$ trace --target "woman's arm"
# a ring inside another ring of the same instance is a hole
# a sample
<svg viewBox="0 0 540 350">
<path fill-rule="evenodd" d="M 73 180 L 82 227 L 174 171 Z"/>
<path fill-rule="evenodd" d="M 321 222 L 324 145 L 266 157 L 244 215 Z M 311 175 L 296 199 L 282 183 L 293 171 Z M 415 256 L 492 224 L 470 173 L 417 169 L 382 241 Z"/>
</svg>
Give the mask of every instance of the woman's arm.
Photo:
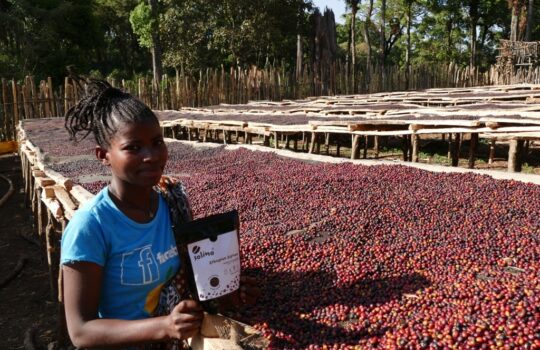
<svg viewBox="0 0 540 350">
<path fill-rule="evenodd" d="M 185 339 L 195 335 L 200 326 L 203 315 L 199 304 L 192 300 L 185 300 L 179 303 L 168 316 L 155 317 L 142 320 L 132 321 L 113 319 L 98 319 L 98 307 L 100 295 L 103 268 L 96 264 L 88 262 L 78 262 L 63 266 L 63 277 L 66 318 L 69 334 L 74 345 L 81 348 L 101 346 L 117 346 L 161 341 L 171 339 Z"/>
</svg>

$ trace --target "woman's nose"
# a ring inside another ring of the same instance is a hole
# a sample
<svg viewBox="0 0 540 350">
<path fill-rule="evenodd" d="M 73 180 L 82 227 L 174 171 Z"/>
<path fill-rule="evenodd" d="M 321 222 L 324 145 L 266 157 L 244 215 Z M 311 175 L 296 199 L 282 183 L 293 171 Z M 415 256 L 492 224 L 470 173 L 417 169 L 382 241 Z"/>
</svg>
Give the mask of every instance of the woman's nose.
<svg viewBox="0 0 540 350">
<path fill-rule="evenodd" d="M 159 152 L 152 147 L 144 147 L 142 150 L 142 155 L 143 161 L 148 162 L 150 162 L 155 161 L 159 159 Z"/>
</svg>

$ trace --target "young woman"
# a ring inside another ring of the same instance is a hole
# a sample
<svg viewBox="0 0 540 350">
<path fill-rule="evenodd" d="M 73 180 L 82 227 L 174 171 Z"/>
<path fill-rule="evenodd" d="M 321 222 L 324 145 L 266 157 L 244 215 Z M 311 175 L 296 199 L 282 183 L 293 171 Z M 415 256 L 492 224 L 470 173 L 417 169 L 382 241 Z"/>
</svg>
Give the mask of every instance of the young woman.
<svg viewBox="0 0 540 350">
<path fill-rule="evenodd" d="M 96 142 L 95 154 L 98 160 L 111 169 L 112 177 L 110 184 L 102 190 L 88 203 L 78 210 L 66 228 L 62 241 L 61 261 L 63 272 L 64 294 L 67 325 L 73 344 L 78 347 L 117 347 L 161 342 L 176 339 L 186 339 L 198 332 L 203 316 L 201 306 L 194 300 L 182 300 L 165 316 L 151 317 L 156 309 L 162 288 L 178 271 L 180 263 L 172 230 L 167 202 L 153 189 L 162 176 L 168 155 L 158 120 L 152 111 L 140 101 L 103 81 L 88 81 L 89 94 L 66 113 L 66 127 L 74 140 L 93 134 Z M 240 291 L 243 302 L 253 302 L 257 291 L 244 281 Z"/>
</svg>

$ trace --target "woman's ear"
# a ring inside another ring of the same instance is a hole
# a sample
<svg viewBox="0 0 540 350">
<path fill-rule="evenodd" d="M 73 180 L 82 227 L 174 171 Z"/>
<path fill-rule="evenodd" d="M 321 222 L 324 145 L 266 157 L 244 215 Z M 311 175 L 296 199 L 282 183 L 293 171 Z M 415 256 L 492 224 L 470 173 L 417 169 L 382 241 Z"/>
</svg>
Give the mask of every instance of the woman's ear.
<svg viewBox="0 0 540 350">
<path fill-rule="evenodd" d="M 107 156 L 108 152 L 105 148 L 103 148 L 100 146 L 96 146 L 95 151 L 96 158 L 100 161 L 103 165 L 110 166 L 110 163 Z"/>
</svg>

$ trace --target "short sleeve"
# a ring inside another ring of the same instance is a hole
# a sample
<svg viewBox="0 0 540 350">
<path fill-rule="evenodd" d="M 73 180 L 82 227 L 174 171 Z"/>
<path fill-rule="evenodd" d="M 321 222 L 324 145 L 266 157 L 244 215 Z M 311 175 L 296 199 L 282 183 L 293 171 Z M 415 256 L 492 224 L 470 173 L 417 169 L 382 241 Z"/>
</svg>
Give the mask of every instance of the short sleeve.
<svg viewBox="0 0 540 350">
<path fill-rule="evenodd" d="M 107 254 L 107 246 L 104 237 L 103 231 L 100 224 L 90 210 L 79 210 L 74 215 L 67 226 L 62 237 L 61 246 L 61 264 L 68 264 L 82 261 L 95 263 L 101 266 L 105 265 Z"/>
</svg>

